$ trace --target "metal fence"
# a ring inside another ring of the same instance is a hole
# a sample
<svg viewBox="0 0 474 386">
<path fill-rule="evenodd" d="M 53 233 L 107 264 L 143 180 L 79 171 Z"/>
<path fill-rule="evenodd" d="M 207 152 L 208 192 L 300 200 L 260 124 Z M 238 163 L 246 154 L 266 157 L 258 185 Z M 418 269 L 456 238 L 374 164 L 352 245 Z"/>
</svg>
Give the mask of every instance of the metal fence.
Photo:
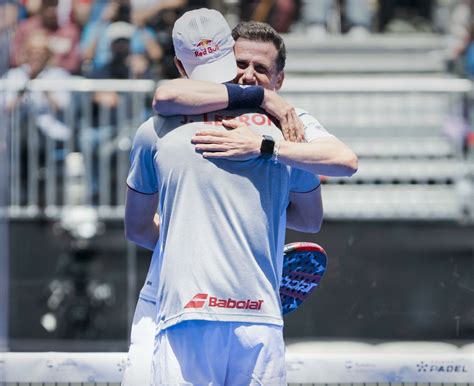
<svg viewBox="0 0 474 386">
<path fill-rule="evenodd" d="M 13 96 L 21 96 L 21 103 L 7 114 L 9 127 L 10 159 L 10 216 L 57 216 L 62 207 L 73 205 L 94 205 L 104 217 L 120 216 L 122 206 L 124 201 L 125 181 L 128 170 L 131 142 L 135 130 L 151 113 L 151 100 L 155 86 L 153 81 L 100 80 L 72 79 L 55 83 L 50 81 L 34 80 L 25 85 L 6 82 L 2 84 L 6 101 Z M 35 98 L 41 97 L 60 91 L 70 101 L 63 110 L 55 111 L 37 108 L 34 103 Z"/>
<path fill-rule="evenodd" d="M 400 218 L 427 218 L 458 219 L 472 216 L 469 202 L 472 198 L 472 168 L 466 158 L 463 140 L 471 125 L 462 113 L 471 103 L 472 83 L 462 79 L 432 78 L 405 78 L 349 78 L 287 79 L 280 94 L 295 105 L 312 113 L 332 132 L 350 145 L 360 157 L 360 171 L 351 179 L 328 179 L 325 197 L 327 217 Z M 23 101 L 7 113 L 9 136 L 9 215 L 22 217 L 39 216 L 58 217 L 65 206 L 78 205 L 94 206 L 100 218 L 122 217 L 126 177 L 129 164 L 129 153 L 134 131 L 151 113 L 151 102 L 155 85 L 154 81 L 126 80 L 90 80 L 80 78 L 57 82 L 35 80 L 25 84 L 3 81 L 0 85 L 5 105 L 10 97 L 17 97 Z M 33 101 L 61 91 L 69 101 L 64 109 L 47 111 L 35 109 Z M 387 201 L 387 191 L 392 193 Z"/>
</svg>

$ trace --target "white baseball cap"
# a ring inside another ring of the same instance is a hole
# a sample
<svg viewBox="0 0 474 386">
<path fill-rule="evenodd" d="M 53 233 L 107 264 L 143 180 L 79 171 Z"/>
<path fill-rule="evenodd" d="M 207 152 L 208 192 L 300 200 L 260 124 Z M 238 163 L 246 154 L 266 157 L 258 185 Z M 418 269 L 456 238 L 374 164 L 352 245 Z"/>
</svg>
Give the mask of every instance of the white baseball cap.
<svg viewBox="0 0 474 386">
<path fill-rule="evenodd" d="M 106 28 L 105 33 L 108 40 L 112 42 L 118 39 L 125 39 L 130 40 L 133 35 L 135 31 L 135 27 L 131 24 L 123 21 L 118 21 L 120 22 L 115 22 L 111 24 Z"/>
<path fill-rule="evenodd" d="M 221 83 L 233 80 L 237 74 L 236 60 L 233 51 L 234 41 L 232 37 L 230 28 L 221 13 L 215 10 L 204 8 L 185 12 L 175 23 L 172 33 L 172 38 L 176 56 L 182 63 L 187 74 L 190 79 L 210 81 L 214 82 Z"/>
</svg>

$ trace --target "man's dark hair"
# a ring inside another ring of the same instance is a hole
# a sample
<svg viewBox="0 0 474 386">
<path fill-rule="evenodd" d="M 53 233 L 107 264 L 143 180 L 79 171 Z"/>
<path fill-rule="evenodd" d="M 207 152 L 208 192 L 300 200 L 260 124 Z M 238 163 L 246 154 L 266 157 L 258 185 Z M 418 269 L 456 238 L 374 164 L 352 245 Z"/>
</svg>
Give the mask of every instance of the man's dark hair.
<svg viewBox="0 0 474 386">
<path fill-rule="evenodd" d="M 284 42 L 281 36 L 277 33 L 275 29 L 268 24 L 262 22 L 250 21 L 245 22 L 241 22 L 234 27 L 232 31 L 232 35 L 235 41 L 241 38 L 253 41 L 264 42 L 272 42 L 277 50 L 277 58 L 276 63 L 278 72 L 284 70 L 286 59 L 286 50 Z"/>
</svg>

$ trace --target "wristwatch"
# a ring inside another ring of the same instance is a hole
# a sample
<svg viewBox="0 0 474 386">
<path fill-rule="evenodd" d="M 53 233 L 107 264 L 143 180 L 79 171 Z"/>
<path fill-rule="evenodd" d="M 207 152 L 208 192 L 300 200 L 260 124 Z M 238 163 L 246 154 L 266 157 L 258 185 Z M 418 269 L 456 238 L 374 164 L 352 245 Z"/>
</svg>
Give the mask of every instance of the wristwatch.
<svg viewBox="0 0 474 386">
<path fill-rule="evenodd" d="M 260 156 L 264 159 L 268 159 L 272 158 L 274 151 L 275 143 L 274 138 L 268 135 L 263 135 L 263 137 L 260 149 Z"/>
</svg>

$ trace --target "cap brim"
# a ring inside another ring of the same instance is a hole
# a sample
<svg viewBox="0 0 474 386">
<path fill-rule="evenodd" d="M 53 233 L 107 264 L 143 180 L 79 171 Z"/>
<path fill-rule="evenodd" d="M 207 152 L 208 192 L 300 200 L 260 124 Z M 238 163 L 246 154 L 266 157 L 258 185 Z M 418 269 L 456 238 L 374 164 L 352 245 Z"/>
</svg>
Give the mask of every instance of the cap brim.
<svg viewBox="0 0 474 386">
<path fill-rule="evenodd" d="M 234 53 L 232 50 L 229 54 L 213 62 L 195 66 L 182 62 L 187 74 L 190 79 L 196 80 L 209 81 L 218 83 L 222 83 L 234 80 L 237 75 L 237 67 Z"/>
</svg>

